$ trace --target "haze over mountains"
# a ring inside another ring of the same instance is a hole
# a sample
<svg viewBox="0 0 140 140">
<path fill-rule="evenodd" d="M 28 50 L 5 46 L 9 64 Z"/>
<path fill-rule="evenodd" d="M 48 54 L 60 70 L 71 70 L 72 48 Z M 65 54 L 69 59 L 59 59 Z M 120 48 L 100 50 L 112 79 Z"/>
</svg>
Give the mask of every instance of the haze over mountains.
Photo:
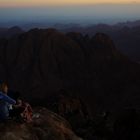
<svg viewBox="0 0 140 140">
<path fill-rule="evenodd" d="M 33 23 L 36 24 L 43 24 L 43 25 L 47 24 L 51 25 L 57 23 L 65 23 L 63 24 L 72 23 L 80 24 L 84 25 L 102 23 L 113 24 L 119 22 L 136 20 L 140 18 L 140 10 L 139 8 L 140 4 L 136 3 L 132 2 L 134 3 L 118 4 L 106 3 L 98 4 L 72 5 L 48 6 L 36 6 L 6 7 L 1 7 L 0 10 L 0 26 L 13 26 L 18 25 L 23 27 L 24 25 Z"/>
</svg>

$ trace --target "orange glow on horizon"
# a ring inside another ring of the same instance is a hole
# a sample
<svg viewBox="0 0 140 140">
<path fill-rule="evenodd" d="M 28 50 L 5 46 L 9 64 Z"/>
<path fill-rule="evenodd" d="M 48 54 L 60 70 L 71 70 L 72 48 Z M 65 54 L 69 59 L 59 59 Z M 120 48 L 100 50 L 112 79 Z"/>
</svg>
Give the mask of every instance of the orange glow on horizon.
<svg viewBox="0 0 140 140">
<path fill-rule="evenodd" d="M 116 1 L 108 0 L 93 0 L 95 1 L 91 0 L 76 0 L 78 1 L 72 0 L 47 0 L 49 1 L 43 0 L 0 0 L 0 7 L 17 7 L 32 6 L 30 7 L 35 6 L 54 6 L 69 5 L 76 5 L 91 4 L 109 4 L 107 3 L 114 4 L 127 4 L 140 3 L 140 1 L 138 0 L 133 1 L 131 0 L 120 0 Z"/>
</svg>

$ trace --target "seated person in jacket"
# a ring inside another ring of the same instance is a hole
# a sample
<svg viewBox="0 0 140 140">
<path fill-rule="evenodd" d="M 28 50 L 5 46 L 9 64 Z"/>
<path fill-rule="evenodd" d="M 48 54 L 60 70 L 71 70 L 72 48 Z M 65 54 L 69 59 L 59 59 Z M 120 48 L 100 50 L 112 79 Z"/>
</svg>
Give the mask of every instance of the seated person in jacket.
<svg viewBox="0 0 140 140">
<path fill-rule="evenodd" d="M 8 88 L 7 84 L 3 82 L 3 83 L 0 84 L 0 120 L 7 120 L 9 117 L 9 106 L 17 103 L 16 102 L 16 101 L 7 95 L 8 89 Z"/>
</svg>

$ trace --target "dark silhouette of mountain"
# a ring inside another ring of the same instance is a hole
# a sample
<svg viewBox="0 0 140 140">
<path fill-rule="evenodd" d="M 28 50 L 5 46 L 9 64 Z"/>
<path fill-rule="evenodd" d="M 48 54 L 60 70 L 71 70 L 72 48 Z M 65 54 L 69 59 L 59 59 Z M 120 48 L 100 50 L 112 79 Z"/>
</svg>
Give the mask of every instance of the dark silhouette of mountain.
<svg viewBox="0 0 140 140">
<path fill-rule="evenodd" d="M 18 35 L 24 32 L 20 27 L 16 26 L 9 28 L 0 28 L 0 38 L 9 38 L 15 35 Z"/>
<path fill-rule="evenodd" d="M 139 95 L 140 89 L 139 85 L 140 81 L 140 66 L 136 63 L 132 62 L 125 56 L 120 53 L 116 48 L 113 42 L 110 37 L 102 33 L 98 33 L 92 37 L 85 36 L 79 33 L 75 33 L 73 32 L 65 34 L 58 31 L 54 29 L 34 29 L 17 36 L 10 39 L 0 39 L 0 79 L 8 81 L 10 88 L 14 90 L 20 91 L 23 96 L 34 104 L 39 104 L 43 105 L 47 104 L 46 99 L 51 95 L 61 89 L 65 89 L 81 97 L 87 104 L 92 113 L 97 111 L 106 109 L 108 110 L 112 110 L 115 108 L 119 108 L 129 106 L 139 107 Z"/>
<path fill-rule="evenodd" d="M 61 31 L 66 32 L 79 32 L 85 35 L 87 34 L 92 37 L 94 35 L 98 32 L 101 32 L 107 34 L 113 39 L 115 43 L 117 48 L 122 52 L 128 56 L 129 58 L 138 62 L 140 61 L 140 55 L 139 57 L 140 49 L 139 50 L 140 42 L 139 40 L 140 38 L 140 25 L 139 21 L 135 21 L 137 22 L 132 22 L 132 26 L 131 23 L 131 22 L 119 24 L 114 25 L 100 24 L 95 25 L 86 27 L 76 27 L 68 28 L 64 30 Z"/>
<path fill-rule="evenodd" d="M 126 26 L 131 27 L 140 26 L 140 20 L 135 20 L 137 21 L 132 21 L 122 22 L 115 25 L 123 27 Z"/>
<path fill-rule="evenodd" d="M 113 25 L 101 24 L 86 26 L 81 26 L 78 24 L 58 24 L 52 25 L 40 23 L 37 24 L 33 23 L 34 24 L 30 27 L 38 27 L 47 28 L 51 26 L 58 29 L 59 30 L 66 33 L 69 32 L 79 32 L 83 34 L 84 35 L 88 34 L 91 37 L 97 33 L 97 32 L 101 32 L 107 34 L 113 39 L 115 43 L 117 48 L 131 59 L 138 62 L 140 61 L 140 57 L 139 55 L 140 51 L 139 47 L 140 45 L 139 41 L 140 27 L 140 21 L 138 20 L 136 21 L 132 21 L 124 22 Z M 0 38 L 5 37 L 13 37 L 11 36 L 19 34 L 23 33 L 23 30 L 16 26 L 12 28 L 0 28 Z M 24 26 L 23 28 L 25 28 Z"/>
</svg>

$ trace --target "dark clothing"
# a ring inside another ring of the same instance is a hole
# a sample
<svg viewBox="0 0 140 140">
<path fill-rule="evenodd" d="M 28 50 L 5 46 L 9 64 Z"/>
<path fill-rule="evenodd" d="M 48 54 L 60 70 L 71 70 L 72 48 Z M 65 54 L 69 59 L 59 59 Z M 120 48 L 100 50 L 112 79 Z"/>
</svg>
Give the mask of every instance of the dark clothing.
<svg viewBox="0 0 140 140">
<path fill-rule="evenodd" d="M 17 102 L 11 98 L 3 93 L 1 91 L 0 93 L 0 120 L 6 120 L 9 116 L 9 106 L 10 104 L 14 104 Z"/>
</svg>

